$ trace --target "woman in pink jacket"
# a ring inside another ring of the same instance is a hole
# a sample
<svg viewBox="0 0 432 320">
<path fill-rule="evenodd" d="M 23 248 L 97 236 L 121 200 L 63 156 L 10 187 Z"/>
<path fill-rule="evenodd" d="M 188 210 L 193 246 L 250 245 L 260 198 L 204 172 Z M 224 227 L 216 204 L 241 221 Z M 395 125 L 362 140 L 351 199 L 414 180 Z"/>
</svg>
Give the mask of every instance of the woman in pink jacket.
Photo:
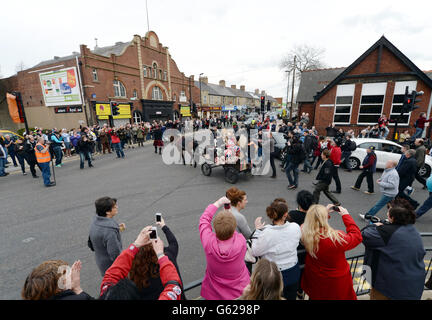
<svg viewBox="0 0 432 320">
<path fill-rule="evenodd" d="M 199 225 L 200 237 L 205 252 L 207 264 L 205 276 L 202 283 L 201 296 L 207 300 L 231 300 L 236 299 L 242 295 L 244 288 L 250 283 L 250 276 L 244 261 L 245 255 L 247 250 L 245 237 L 236 231 L 236 221 L 230 210 L 224 210 L 217 214 L 214 220 L 213 224 L 215 232 L 213 232 L 211 222 L 217 210 L 225 204 L 229 204 L 230 200 L 224 196 L 213 204 L 209 205 L 201 216 Z"/>
</svg>

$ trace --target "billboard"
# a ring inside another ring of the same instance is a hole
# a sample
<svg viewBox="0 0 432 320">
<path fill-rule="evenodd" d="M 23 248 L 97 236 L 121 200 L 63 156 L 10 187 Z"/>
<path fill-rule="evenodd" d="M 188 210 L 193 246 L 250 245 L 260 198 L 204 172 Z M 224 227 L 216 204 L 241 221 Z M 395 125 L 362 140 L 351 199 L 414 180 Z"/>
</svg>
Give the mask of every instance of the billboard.
<svg viewBox="0 0 432 320">
<path fill-rule="evenodd" d="M 39 75 L 43 95 L 46 106 L 59 106 L 82 105 L 79 82 L 76 67 L 71 67 L 64 69 L 41 73 Z"/>
<path fill-rule="evenodd" d="M 110 103 L 96 103 L 95 110 L 96 108 L 96 116 L 97 114 L 99 120 L 104 120 L 108 119 L 112 115 Z M 119 115 L 115 116 L 113 116 L 113 119 L 129 119 L 132 117 L 131 112 L 131 105 L 129 104 L 124 104 L 120 103 L 118 104 L 119 110 Z"/>
</svg>

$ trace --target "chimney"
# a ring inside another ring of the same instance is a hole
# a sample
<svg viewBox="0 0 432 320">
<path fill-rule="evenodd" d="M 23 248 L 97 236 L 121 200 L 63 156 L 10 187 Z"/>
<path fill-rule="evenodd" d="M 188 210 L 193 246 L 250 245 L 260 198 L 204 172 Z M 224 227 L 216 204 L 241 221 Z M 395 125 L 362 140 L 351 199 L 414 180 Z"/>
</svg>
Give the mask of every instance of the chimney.
<svg viewBox="0 0 432 320">
<path fill-rule="evenodd" d="M 245 91 L 245 86 L 243 85 L 241 85 L 240 88 L 241 91 Z"/>
<path fill-rule="evenodd" d="M 208 77 L 202 77 L 201 80 L 202 83 L 208 84 Z"/>
<path fill-rule="evenodd" d="M 225 87 L 225 80 L 220 80 L 219 82 L 219 86 Z"/>
<path fill-rule="evenodd" d="M 259 93 L 259 89 L 255 89 L 255 95 L 258 95 L 256 96 L 261 95 Z"/>
<path fill-rule="evenodd" d="M 236 85 L 231 85 L 232 90 L 233 89 L 236 89 Z"/>
</svg>

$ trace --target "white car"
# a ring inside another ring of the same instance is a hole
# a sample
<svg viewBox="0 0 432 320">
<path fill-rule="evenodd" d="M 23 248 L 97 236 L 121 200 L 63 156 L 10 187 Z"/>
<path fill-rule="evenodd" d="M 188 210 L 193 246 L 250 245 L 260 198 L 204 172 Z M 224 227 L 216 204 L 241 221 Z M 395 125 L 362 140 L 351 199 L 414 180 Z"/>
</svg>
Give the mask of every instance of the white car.
<svg viewBox="0 0 432 320">
<path fill-rule="evenodd" d="M 402 154 L 402 146 L 392 141 L 380 139 L 364 138 L 355 138 L 351 139 L 356 143 L 357 149 L 352 152 L 349 163 L 352 169 L 358 169 L 361 165 L 367 153 L 367 149 L 372 146 L 376 147 L 375 148 L 375 152 L 377 156 L 377 169 L 384 169 L 385 165 L 388 160 L 392 160 L 399 161 Z M 432 156 L 426 155 L 425 159 L 425 163 L 424 167 L 419 169 L 419 173 L 423 178 L 427 178 L 431 175 L 432 161 Z"/>
</svg>

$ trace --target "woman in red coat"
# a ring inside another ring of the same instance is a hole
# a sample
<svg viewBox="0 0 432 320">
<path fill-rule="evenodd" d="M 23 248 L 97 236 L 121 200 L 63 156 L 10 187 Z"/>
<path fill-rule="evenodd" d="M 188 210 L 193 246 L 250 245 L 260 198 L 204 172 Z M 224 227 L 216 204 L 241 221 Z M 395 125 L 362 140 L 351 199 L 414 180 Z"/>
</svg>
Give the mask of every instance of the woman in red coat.
<svg viewBox="0 0 432 320">
<path fill-rule="evenodd" d="M 353 283 L 349 265 L 345 256 L 345 252 L 354 248 L 362 242 L 362 236 L 360 230 L 345 208 L 339 207 L 341 217 L 346 228 L 346 232 L 335 230 L 327 223 L 331 212 L 336 212 L 331 209 L 334 205 L 328 205 L 327 208 L 321 205 L 312 205 L 307 213 L 304 224 L 302 226 L 302 240 L 307 252 L 301 283 L 302 288 L 311 300 L 357 300 L 356 294 L 353 288 Z"/>
</svg>

